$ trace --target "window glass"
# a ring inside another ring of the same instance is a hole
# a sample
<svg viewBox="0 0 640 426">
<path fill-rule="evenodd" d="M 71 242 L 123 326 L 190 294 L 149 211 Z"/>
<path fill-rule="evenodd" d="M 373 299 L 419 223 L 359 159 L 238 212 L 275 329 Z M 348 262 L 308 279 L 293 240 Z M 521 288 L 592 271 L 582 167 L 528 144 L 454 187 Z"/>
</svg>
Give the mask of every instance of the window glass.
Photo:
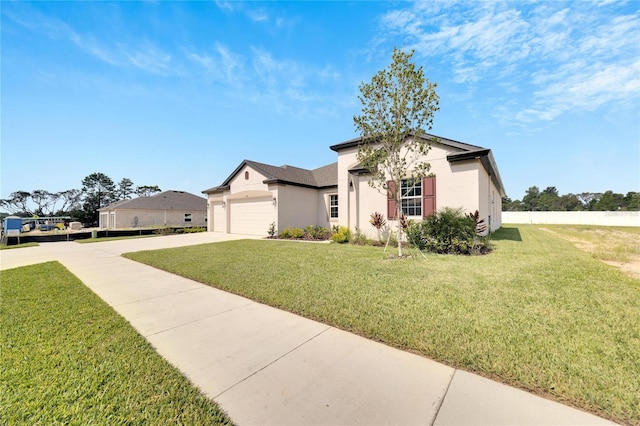
<svg viewBox="0 0 640 426">
<path fill-rule="evenodd" d="M 408 216 L 422 216 L 422 180 L 418 179 L 406 179 L 401 181 L 401 191 L 400 195 L 401 207 L 403 213 Z"/>
<path fill-rule="evenodd" d="M 331 194 L 330 196 L 329 194 L 330 208 L 330 218 L 338 218 L 338 195 L 336 194 Z"/>
</svg>

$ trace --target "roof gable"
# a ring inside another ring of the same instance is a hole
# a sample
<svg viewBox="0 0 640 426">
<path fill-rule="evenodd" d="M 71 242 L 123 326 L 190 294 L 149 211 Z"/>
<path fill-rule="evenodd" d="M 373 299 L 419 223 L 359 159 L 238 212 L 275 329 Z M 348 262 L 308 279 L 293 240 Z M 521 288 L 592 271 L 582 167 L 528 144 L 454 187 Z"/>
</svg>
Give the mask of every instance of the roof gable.
<svg viewBox="0 0 640 426">
<path fill-rule="evenodd" d="M 333 163 L 313 170 L 304 169 L 293 166 L 286 165 L 282 166 L 275 166 L 248 160 L 244 160 L 229 176 L 220 186 L 215 187 L 202 191 L 208 194 L 219 192 L 230 189 L 230 185 L 235 176 L 246 166 L 250 167 L 266 177 L 263 183 L 282 183 L 317 189 L 328 187 L 337 186 L 337 163 Z"/>
</svg>

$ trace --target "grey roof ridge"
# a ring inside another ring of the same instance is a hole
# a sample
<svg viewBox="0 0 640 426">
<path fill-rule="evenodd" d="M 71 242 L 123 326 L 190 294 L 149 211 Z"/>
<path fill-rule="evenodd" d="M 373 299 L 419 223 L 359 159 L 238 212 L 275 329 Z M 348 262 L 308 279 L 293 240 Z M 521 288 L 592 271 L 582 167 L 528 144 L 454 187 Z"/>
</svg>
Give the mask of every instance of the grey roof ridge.
<svg viewBox="0 0 640 426">
<path fill-rule="evenodd" d="M 337 162 L 332 163 L 311 170 L 289 165 L 277 166 L 246 159 L 244 159 L 225 180 L 222 184 L 202 191 L 204 193 L 214 193 L 223 191 L 229 189 L 230 182 L 233 178 L 245 165 L 249 165 L 257 171 L 263 174 L 267 178 L 264 182 L 273 183 L 282 182 L 311 188 L 315 187 L 320 188 L 336 186 L 337 182 L 328 185 L 324 183 L 321 184 L 316 173 L 328 167 L 335 165 L 337 166 Z M 309 182 L 289 178 L 274 174 L 274 170 L 285 171 L 297 171 L 303 173 L 308 178 Z"/>
<path fill-rule="evenodd" d="M 468 151 L 481 150 L 486 148 L 447 138 L 428 133 L 424 133 L 424 135 L 420 135 L 420 137 L 427 138 L 435 138 L 438 143 L 442 143 L 445 145 L 450 146 Z M 341 143 L 330 146 L 330 149 L 336 152 L 341 149 L 360 145 L 363 141 L 363 137 L 358 137 L 343 142 Z M 415 132 L 410 134 L 415 135 Z"/>
</svg>

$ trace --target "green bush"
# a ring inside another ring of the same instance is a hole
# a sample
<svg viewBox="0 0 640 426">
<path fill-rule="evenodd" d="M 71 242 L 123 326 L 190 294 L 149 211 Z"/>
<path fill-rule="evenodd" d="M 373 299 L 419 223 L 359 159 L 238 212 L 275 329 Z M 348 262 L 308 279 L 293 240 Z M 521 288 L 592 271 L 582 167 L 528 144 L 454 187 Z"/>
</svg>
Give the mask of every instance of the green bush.
<svg viewBox="0 0 640 426">
<path fill-rule="evenodd" d="M 445 208 L 421 222 L 411 224 L 406 231 L 409 241 L 420 249 L 443 254 L 483 254 L 490 251 L 488 237 L 477 236 L 476 229 L 476 221 L 472 216 L 462 214 L 461 209 Z"/>
<path fill-rule="evenodd" d="M 292 237 L 292 233 L 290 229 L 289 228 L 285 228 L 279 235 L 279 237 L 285 239 L 290 238 Z"/>
<path fill-rule="evenodd" d="M 337 226 L 337 231 L 334 231 L 333 236 L 332 234 L 331 240 L 337 243 L 346 243 L 350 241 L 351 237 L 351 232 L 348 227 L 340 226 L 338 228 Z M 334 226 L 334 230 L 336 229 Z"/>
<path fill-rule="evenodd" d="M 197 227 L 190 227 L 184 228 L 183 232 L 186 233 L 193 233 L 206 232 L 206 227 L 199 227 L 195 226 Z"/>
<path fill-rule="evenodd" d="M 295 227 L 291 229 L 291 238 L 298 239 L 302 239 L 305 235 L 305 231 L 302 229 Z"/>
<path fill-rule="evenodd" d="M 305 228 L 306 238 L 316 240 L 326 240 L 330 238 L 332 234 L 326 227 L 315 225 L 310 225 Z"/>
</svg>

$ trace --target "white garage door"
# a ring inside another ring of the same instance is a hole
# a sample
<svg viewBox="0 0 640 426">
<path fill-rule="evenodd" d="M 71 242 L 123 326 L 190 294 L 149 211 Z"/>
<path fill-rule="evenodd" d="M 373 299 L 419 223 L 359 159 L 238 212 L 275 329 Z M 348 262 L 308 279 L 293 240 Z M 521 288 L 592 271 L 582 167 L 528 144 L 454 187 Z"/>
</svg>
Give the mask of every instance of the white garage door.
<svg viewBox="0 0 640 426">
<path fill-rule="evenodd" d="M 223 207 L 222 203 L 212 204 L 213 213 L 212 217 L 213 225 L 213 232 L 226 232 L 226 211 Z"/>
<path fill-rule="evenodd" d="M 257 235 L 267 236 L 268 230 L 271 223 L 275 221 L 275 209 L 271 198 L 261 199 L 235 200 L 229 203 L 230 211 L 230 233 L 238 234 Z"/>
</svg>

